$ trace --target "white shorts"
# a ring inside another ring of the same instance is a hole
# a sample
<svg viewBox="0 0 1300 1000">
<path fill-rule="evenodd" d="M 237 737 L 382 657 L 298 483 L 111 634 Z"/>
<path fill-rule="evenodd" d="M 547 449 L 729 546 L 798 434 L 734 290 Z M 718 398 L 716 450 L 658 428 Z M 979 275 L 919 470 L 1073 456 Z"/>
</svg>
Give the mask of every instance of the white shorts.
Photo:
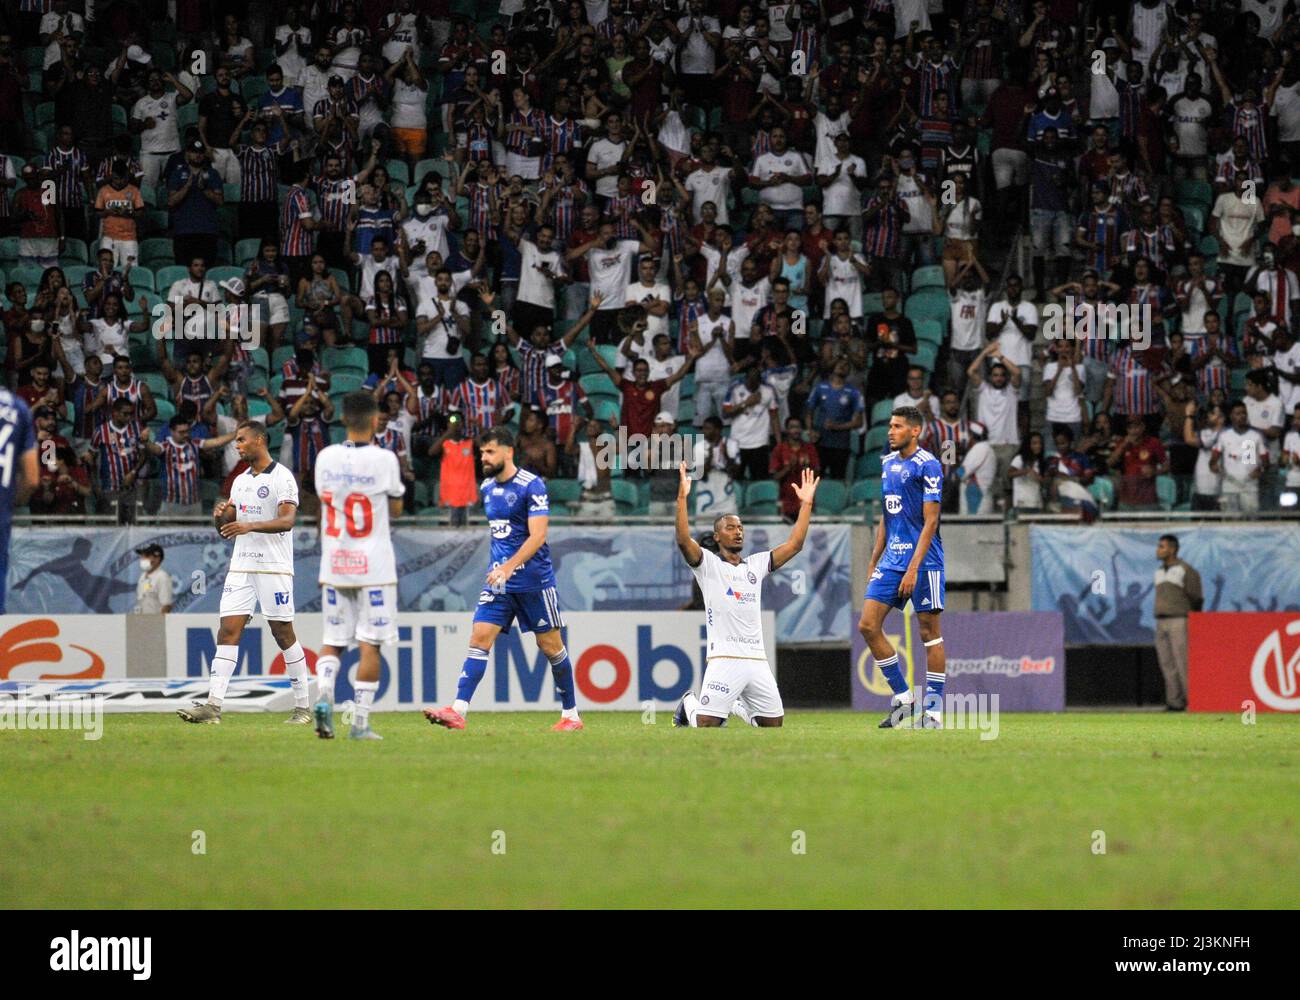
<svg viewBox="0 0 1300 1000">
<path fill-rule="evenodd" d="M 1029 159 L 1026 151 L 1001 148 L 992 151 L 991 159 L 996 189 L 1001 190 L 1011 185 L 1022 186 L 1029 182 Z"/>
<path fill-rule="evenodd" d="M 784 715 L 783 705 L 774 676 L 766 660 L 748 658 L 712 657 L 707 662 L 700 693 L 700 714 L 725 719 L 730 714 L 733 703 L 739 698 L 752 717 L 779 718 Z"/>
<path fill-rule="evenodd" d="M 376 645 L 393 645 L 398 641 L 397 618 L 397 584 L 387 584 L 372 586 L 342 587 L 322 583 L 323 644 L 343 649 L 360 642 Z"/>
<path fill-rule="evenodd" d="M 226 575 L 219 611 L 220 617 L 250 615 L 259 607 L 264 618 L 268 621 L 294 621 L 293 574 L 231 572 Z"/>
<path fill-rule="evenodd" d="M 133 266 L 139 262 L 139 246 L 138 241 L 115 240 L 108 237 L 101 237 L 100 249 L 110 249 L 113 253 L 113 267 L 121 269 L 125 269 L 128 263 Z"/>
<path fill-rule="evenodd" d="M 288 323 L 290 319 L 290 310 L 286 299 L 283 294 L 273 292 L 265 295 L 256 296 L 253 300 L 254 304 L 260 307 L 264 313 L 263 319 L 270 324 Z"/>
</svg>

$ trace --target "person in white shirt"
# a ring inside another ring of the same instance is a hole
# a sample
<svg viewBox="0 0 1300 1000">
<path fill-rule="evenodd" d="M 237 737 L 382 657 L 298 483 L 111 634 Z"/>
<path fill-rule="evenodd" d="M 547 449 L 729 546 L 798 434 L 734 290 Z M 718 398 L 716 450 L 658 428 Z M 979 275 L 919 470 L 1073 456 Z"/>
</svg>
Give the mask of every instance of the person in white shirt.
<svg viewBox="0 0 1300 1000">
<path fill-rule="evenodd" d="M 303 107 L 308 116 L 314 115 L 314 110 L 319 103 L 329 99 L 329 79 L 336 74 L 333 67 L 332 50 L 327 43 L 321 43 L 316 49 L 314 61 L 299 71 L 298 77 L 302 95 Z"/>
<path fill-rule="evenodd" d="M 683 188 L 691 196 L 691 216 L 693 220 L 700 220 L 704 203 L 713 202 L 717 213 L 716 220 L 720 225 L 729 223 L 729 202 L 731 191 L 732 170 L 713 161 L 717 151 L 716 143 L 707 141 L 701 151 L 701 164 L 686 177 Z"/>
<path fill-rule="evenodd" d="M 652 354 L 646 358 L 650 366 L 650 381 L 667 380 L 688 362 L 686 356 L 673 352 L 673 339 L 665 332 L 652 337 Z M 662 410 L 670 415 L 675 426 L 680 406 L 681 383 L 679 380 L 661 395 Z"/>
<path fill-rule="evenodd" d="M 1221 434 L 1226 425 L 1226 418 L 1222 407 L 1214 403 L 1206 408 L 1202 427 L 1197 428 L 1197 404 L 1190 400 L 1185 406 L 1183 438 L 1185 444 L 1198 450 L 1193 479 L 1193 491 L 1191 499 L 1191 510 L 1220 510 L 1221 478 L 1221 469 L 1214 468 L 1215 450 L 1218 446 Z"/>
<path fill-rule="evenodd" d="M 453 204 L 446 199 L 439 188 L 432 195 L 423 191 L 416 194 L 412 215 L 401 223 L 403 239 L 399 241 L 399 249 L 406 266 L 408 283 L 415 285 L 428 276 L 427 263 L 430 254 L 437 253 L 442 261 L 450 255 L 451 249 L 448 233 L 459 229 L 461 220 Z"/>
<path fill-rule="evenodd" d="M 1018 391 L 1023 372 L 1001 354 L 999 342 L 995 340 L 985 346 L 968 368 L 967 374 L 977 399 L 976 418 L 986 429 L 988 442 L 998 459 L 997 467 L 998 477 L 996 488 L 999 495 L 1004 492 L 1006 471 L 1021 442 L 1018 417 Z M 983 376 L 986 358 L 991 362 L 987 377 Z"/>
<path fill-rule="evenodd" d="M 1291 424 L 1283 443 L 1282 454 L 1282 461 L 1286 471 L 1285 486 L 1289 489 L 1294 490 L 1300 486 L 1300 402 L 1292 410 Z"/>
<path fill-rule="evenodd" d="M 554 322 L 555 312 L 556 286 L 565 276 L 563 256 L 554 244 L 554 227 L 545 223 L 536 230 L 536 242 L 525 237 L 519 239 L 518 246 L 520 253 L 520 278 L 514 309 L 514 321 L 518 328 L 531 330 L 538 325 L 550 326 Z"/>
<path fill-rule="evenodd" d="M 317 669 L 320 690 L 314 712 L 318 736 L 333 739 L 334 682 L 343 652 L 355 643 L 361 656 L 354 685 L 356 697 L 350 737 L 356 739 L 380 739 L 369 727 L 368 716 L 380 683 L 380 648 L 397 644 L 397 566 L 390 533 L 391 521 L 402 514 L 405 485 L 397 453 L 373 443 L 381 417 L 373 395 L 360 391 L 345 396 L 342 411 L 347 440 L 324 448 L 315 460 L 314 479 L 322 510 L 320 574 L 324 623 Z"/>
<path fill-rule="evenodd" d="M 975 259 L 963 264 L 948 288 L 951 303 L 949 353 L 949 385 L 960 394 L 964 388 L 967 370 L 979 353 L 984 340 L 988 277 L 979 261 Z"/>
<path fill-rule="evenodd" d="M 168 159 L 180 150 L 180 141 L 178 108 L 192 99 L 194 94 L 170 73 L 152 70 L 147 77 L 147 93 L 135 102 L 131 111 L 129 127 L 132 132 L 140 134 L 141 148 L 140 155 L 144 186 L 157 189 L 162 178 L 162 172 Z M 172 85 L 176 91 L 168 92 L 164 86 L 164 81 Z"/>
<path fill-rule="evenodd" d="M 1273 334 L 1272 342 L 1274 350 L 1272 356 L 1272 364 L 1277 377 L 1277 394 L 1281 401 L 1282 409 L 1285 414 L 1291 413 L 1300 402 L 1300 342 L 1296 341 L 1289 330 L 1283 327 L 1278 327 Z"/>
<path fill-rule="evenodd" d="M 1140 0 L 1132 9 L 1130 36 L 1132 40 L 1131 57 L 1143 67 L 1145 72 L 1150 75 L 1152 68 L 1149 64 L 1164 35 L 1172 17 L 1171 6 L 1164 0 Z"/>
<path fill-rule="evenodd" d="M 759 275 L 757 261 L 747 255 L 741 264 L 739 281 L 731 284 L 731 313 L 735 328 L 735 338 L 748 348 L 755 320 L 759 312 L 772 301 L 772 285 L 769 277 Z"/>
<path fill-rule="evenodd" d="M 423 338 L 420 353 L 421 358 L 432 363 L 438 383 L 449 389 L 459 384 L 469 373 L 461 353 L 461 345 L 470 332 L 470 313 L 467 305 L 454 296 L 451 272 L 444 267 L 437 270 L 434 276 L 435 294 L 431 296 L 421 296 L 416 312 L 418 337 Z"/>
<path fill-rule="evenodd" d="M 592 143 L 587 155 L 586 168 L 586 179 L 594 185 L 595 193 L 599 198 L 608 199 L 616 196 L 618 187 L 618 176 L 629 147 L 623 135 L 622 116 L 616 112 L 609 112 L 604 119 L 606 135 Z"/>
<path fill-rule="evenodd" d="M 835 137 L 847 134 L 852 118 L 850 112 L 844 109 L 842 99 L 838 92 L 831 92 L 826 99 L 826 110 L 817 112 L 813 119 L 815 138 L 813 165 L 818 174 L 833 168 L 836 161 Z"/>
<path fill-rule="evenodd" d="M 1004 297 L 989 307 L 985 323 L 985 332 L 988 338 L 999 340 L 1003 355 L 1015 363 L 1027 375 L 1021 381 L 1020 399 L 1023 416 L 1027 417 L 1031 381 L 1028 375 L 1033 365 L 1033 343 L 1038 327 L 1038 312 L 1036 306 L 1023 298 L 1023 279 L 1014 273 L 1007 276 Z"/>
<path fill-rule="evenodd" d="M 1208 169 L 1206 164 L 1208 125 L 1213 116 L 1213 108 L 1203 92 L 1203 80 L 1199 75 L 1193 74 L 1188 77 L 1183 93 L 1172 103 L 1172 121 L 1174 135 L 1177 141 L 1177 152 L 1175 158 L 1175 173 L 1179 178 L 1208 179 Z"/>
<path fill-rule="evenodd" d="M 959 510 L 960 515 L 973 515 L 988 514 L 994 511 L 993 487 L 997 477 L 998 460 L 989 443 L 985 440 L 983 425 L 978 422 L 971 422 L 970 427 L 971 444 L 963 457 L 962 464 L 958 471 L 960 477 Z"/>
<path fill-rule="evenodd" d="M 296 86 L 299 81 L 299 75 L 306 67 L 308 59 L 312 51 L 312 30 L 301 21 L 301 9 L 296 5 L 290 5 L 286 10 L 286 22 L 276 27 L 274 38 L 274 49 L 277 63 L 281 68 L 286 86 Z"/>
<path fill-rule="evenodd" d="M 408 48 L 413 49 L 413 55 L 418 63 L 421 52 L 420 30 L 422 16 L 412 11 L 412 0 L 396 0 L 396 9 L 385 17 L 377 35 L 377 40 L 382 40 L 382 54 L 386 65 L 398 62 Z"/>
<path fill-rule="evenodd" d="M 1269 458 L 1276 463 L 1280 457 L 1280 445 L 1285 421 L 1282 403 L 1278 396 L 1270 392 L 1268 375 L 1265 371 L 1256 369 L 1247 373 L 1245 387 L 1246 397 L 1244 401 L 1247 412 L 1249 426 L 1259 433 L 1267 442 Z"/>
<path fill-rule="evenodd" d="M 1254 513 L 1260 509 L 1260 480 L 1269 463 L 1268 446 L 1263 436 L 1250 426 L 1245 402 L 1237 401 L 1229 411 L 1229 426 L 1222 430 L 1212 452 L 1211 471 L 1222 475 L 1220 496 L 1223 510 Z"/>
<path fill-rule="evenodd" d="M 844 300 L 852 319 L 859 320 L 863 315 L 862 279 L 871 273 L 871 266 L 863 255 L 852 251 L 849 233 L 845 228 L 835 233 L 833 251 L 824 255 L 818 279 L 824 287 L 824 319 L 830 319 L 833 303 L 837 300 Z"/>
<path fill-rule="evenodd" d="M 657 280 L 658 267 L 654 258 L 644 257 L 638 262 L 638 281 L 628 286 L 625 296 L 625 305 L 639 305 L 645 309 L 647 317 L 646 336 L 651 343 L 661 334 L 667 334 L 669 327 L 669 313 L 673 294 L 667 283 Z M 659 378 L 652 373 L 651 380 Z"/>
<path fill-rule="evenodd" d="M 1015 509 L 1030 511 L 1043 509 L 1044 490 L 1049 478 L 1048 467 L 1042 434 L 1036 431 L 1028 436 L 1024 444 L 1011 461 L 1008 474 L 1012 484 L 1012 505 Z"/>
<path fill-rule="evenodd" d="M 292 473 L 268 454 L 269 439 L 264 423 L 245 420 L 236 431 L 236 446 L 249 466 L 232 484 L 229 498 L 219 499 L 213 509 L 214 522 L 222 539 L 234 539 L 234 548 L 222 595 L 216 650 L 210 665 L 211 684 L 207 701 L 177 711 L 182 720 L 194 723 L 220 723 L 222 703 L 238 660 L 238 646 L 245 626 L 255 610 L 260 610 L 283 654 L 293 693 L 294 709 L 288 722 L 307 725 L 313 719 L 308 707 L 309 676 L 305 653 L 294 632 L 294 559 L 293 530 L 299 506 L 298 485 Z"/>
<path fill-rule="evenodd" d="M 68 10 L 68 0 L 53 0 L 52 8 L 42 16 L 38 29 L 39 42 L 46 47 L 43 59 L 42 69 L 47 69 L 62 60 L 61 41 L 65 38 L 75 38 L 79 40 L 84 36 L 85 26 L 83 17 Z"/>
<path fill-rule="evenodd" d="M 704 0 L 689 0 L 687 15 L 680 17 L 675 24 L 666 25 L 678 48 L 680 77 L 689 99 L 696 104 L 704 103 L 699 99 L 715 86 L 712 79 L 717 63 L 717 51 L 722 44 L 721 26 L 718 18 L 707 15 Z"/>
<path fill-rule="evenodd" d="M 1047 397 L 1046 408 L 1046 419 L 1052 426 L 1054 432 L 1061 427 L 1069 427 L 1073 439 L 1077 440 L 1081 436 L 1083 416 L 1082 400 L 1086 376 L 1085 369 L 1079 356 L 1080 346 L 1078 341 L 1063 340 L 1058 343 L 1058 355 L 1056 360 L 1050 361 L 1045 365 L 1043 372 L 1044 393 Z"/>
<path fill-rule="evenodd" d="M 705 292 L 714 287 L 723 288 L 725 295 L 724 307 L 731 308 L 731 288 L 739 282 L 744 261 L 749 258 L 749 248 L 743 245 L 735 247 L 733 230 L 727 225 L 717 225 L 714 231 L 716 246 L 706 243 L 700 245 L 699 252 L 706 260 Z"/>
<path fill-rule="evenodd" d="M 692 345 L 700 352 L 695 369 L 695 425 L 701 428 L 709 417 L 722 417 L 723 405 L 729 385 L 733 360 L 734 328 L 732 320 L 724 311 L 725 296 L 722 289 L 716 286 L 707 293 L 707 311 L 692 323 L 690 333 Z"/>
<path fill-rule="evenodd" d="M 851 137 L 845 131 L 834 136 L 834 153 L 826 162 L 819 164 L 816 182 L 822 189 L 824 224 L 833 229 L 848 228 L 851 240 L 860 242 L 862 237 L 861 192 L 870 183 L 865 162 L 862 158 L 850 152 Z"/>
<path fill-rule="evenodd" d="M 777 125 L 770 133 L 771 149 L 756 158 L 750 172 L 750 184 L 759 189 L 759 201 L 773 209 L 778 231 L 803 230 L 803 187 L 812 183 L 812 173 L 804 153 L 788 148 L 785 129 Z"/>
<path fill-rule="evenodd" d="M 747 368 L 744 380 L 734 382 L 728 392 L 723 407 L 724 416 L 731 422 L 730 438 L 740 449 L 740 459 L 745 479 L 753 482 L 770 478 L 769 458 L 772 442 L 779 437 L 777 400 L 771 387 L 761 383 L 761 373 L 757 367 Z"/>
<path fill-rule="evenodd" d="M 632 223 L 642 234 L 642 241 L 617 239 L 615 226 L 610 222 L 602 223 L 595 238 L 568 251 L 566 259 L 569 263 L 585 257 L 588 265 L 591 297 L 599 295 L 601 302 L 591 329 L 592 339 L 598 344 L 612 343 L 619 335 L 617 323 L 618 314 L 625 306 L 632 262 L 640 254 L 649 252 L 654 248 L 649 233 L 638 219 L 633 218 Z"/>
<path fill-rule="evenodd" d="M 692 482 L 683 462 L 676 511 L 676 543 L 701 589 L 706 611 L 706 664 L 699 697 L 688 691 L 674 714 L 673 725 L 706 728 L 721 727 L 733 712 L 745 723 L 760 727 L 781 727 L 784 711 L 777 685 L 767 661 L 762 627 L 761 592 L 763 578 L 794 558 L 801 550 L 807 534 L 819 478 L 806 468 L 794 492 L 800 504 L 798 517 L 786 541 L 773 549 L 743 557 L 744 527 L 737 514 L 717 515 L 712 526 L 719 554 L 706 550 L 691 537 L 687 502 Z"/>
</svg>

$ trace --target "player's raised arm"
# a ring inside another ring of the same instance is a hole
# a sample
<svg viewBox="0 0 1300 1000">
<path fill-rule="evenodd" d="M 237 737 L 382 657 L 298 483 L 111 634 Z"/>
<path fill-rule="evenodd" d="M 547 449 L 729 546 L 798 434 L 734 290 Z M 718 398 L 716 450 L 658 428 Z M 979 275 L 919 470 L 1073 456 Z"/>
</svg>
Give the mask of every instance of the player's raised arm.
<svg viewBox="0 0 1300 1000">
<path fill-rule="evenodd" d="M 813 506 L 815 491 L 821 479 L 810 469 L 803 469 L 801 483 L 794 488 L 795 494 L 800 501 L 800 509 L 794 526 L 786 541 L 771 551 L 771 569 L 775 571 L 792 559 L 800 552 L 806 539 Z"/>
<path fill-rule="evenodd" d="M 692 567 L 698 566 L 702 558 L 702 550 L 699 544 L 691 537 L 688 510 L 688 498 L 691 486 L 691 480 L 687 470 L 686 462 L 682 462 L 679 467 L 680 481 L 676 512 L 676 542 L 688 565 Z"/>
</svg>

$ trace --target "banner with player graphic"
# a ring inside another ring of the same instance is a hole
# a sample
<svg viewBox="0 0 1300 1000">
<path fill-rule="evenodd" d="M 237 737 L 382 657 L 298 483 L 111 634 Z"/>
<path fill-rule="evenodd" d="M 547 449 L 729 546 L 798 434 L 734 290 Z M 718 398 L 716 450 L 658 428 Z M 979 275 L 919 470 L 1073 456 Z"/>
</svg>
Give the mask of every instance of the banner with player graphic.
<svg viewBox="0 0 1300 1000">
<path fill-rule="evenodd" d="M 25 528 L 15 535 L 10 554 L 8 612 L 27 615 L 118 614 L 132 611 L 139 570 L 135 548 L 154 541 L 166 550 L 164 567 L 172 573 L 176 612 L 216 615 L 232 546 L 206 527 L 136 528 Z M 675 546 L 672 527 L 555 526 L 549 530 L 549 543 L 563 611 L 675 611 L 691 600 L 693 578 Z M 813 525 L 800 556 L 765 581 L 762 606 L 776 614 L 776 632 L 782 643 L 844 643 L 857 613 L 851 589 L 851 526 Z M 400 611 L 473 612 L 489 565 L 490 540 L 485 526 L 463 530 L 400 528 L 394 532 Z M 314 528 L 295 529 L 295 604 L 299 612 L 320 611 L 319 548 Z M 776 546 L 789 535 L 788 525 L 748 525 L 745 544 L 749 553 Z"/>
<path fill-rule="evenodd" d="M 997 695 L 998 712 L 1063 711 L 1065 707 L 1065 666 L 1062 618 L 1059 612 L 945 612 L 940 616 L 948 676 L 944 695 Z M 891 692 L 860 634 L 855 631 L 851 659 L 852 706 L 855 710 L 888 712 Z M 909 605 L 907 612 L 892 611 L 884 624 L 886 633 L 899 654 L 900 667 L 913 690 L 925 686 L 926 652 L 921 640 L 919 622 Z"/>
<path fill-rule="evenodd" d="M 1030 526 L 1033 610 L 1058 612 L 1064 616 L 1067 645 L 1154 645 L 1154 573 L 1157 567 L 1155 551 L 1159 536 L 1169 532 L 1180 538 L 1179 556 L 1199 572 L 1205 597 L 1204 611 L 1271 612 L 1300 610 L 1300 525 L 1281 523 L 1267 527 L 1190 525 L 1185 529 L 1100 529 L 1096 526 L 1078 527 Z"/>
</svg>

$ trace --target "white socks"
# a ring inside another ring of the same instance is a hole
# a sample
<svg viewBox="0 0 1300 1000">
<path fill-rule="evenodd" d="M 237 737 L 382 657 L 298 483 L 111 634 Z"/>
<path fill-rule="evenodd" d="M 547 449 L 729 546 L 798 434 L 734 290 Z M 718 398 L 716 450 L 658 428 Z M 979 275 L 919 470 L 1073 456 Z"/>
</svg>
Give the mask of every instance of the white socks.
<svg viewBox="0 0 1300 1000">
<path fill-rule="evenodd" d="M 226 694 L 230 679 L 236 669 L 238 653 L 238 647 L 234 645 L 219 645 L 216 649 L 215 655 L 210 668 L 211 677 L 208 703 L 220 708 Z"/>
<path fill-rule="evenodd" d="M 756 726 L 756 722 L 747 706 L 742 705 L 738 698 L 733 704 L 731 708 L 731 714 L 736 716 L 742 720 L 746 725 Z"/>
<path fill-rule="evenodd" d="M 452 706 L 453 710 L 463 717 L 466 715 L 469 707 L 469 702 L 459 699 L 453 701 Z"/>
<path fill-rule="evenodd" d="M 379 685 L 379 681 L 358 681 L 354 683 L 355 699 L 355 706 L 353 728 L 357 730 L 364 730 L 367 726 L 369 712 Z"/>
<path fill-rule="evenodd" d="M 332 705 L 334 701 L 335 681 L 340 665 L 339 657 L 332 655 L 318 657 L 316 667 L 318 683 L 318 699 L 325 701 Z"/>
<path fill-rule="evenodd" d="M 295 641 L 291 647 L 282 651 L 285 662 L 286 670 L 291 680 L 295 708 L 308 708 L 309 690 L 309 675 L 305 654 L 300 642 Z"/>
<path fill-rule="evenodd" d="M 561 715 L 562 719 L 578 720 L 580 716 L 576 707 L 575 707 L 570 709 L 562 709 Z"/>
<path fill-rule="evenodd" d="M 698 698 L 691 691 L 684 696 L 683 705 L 689 727 L 697 727 L 697 718 L 700 705 Z"/>
</svg>

